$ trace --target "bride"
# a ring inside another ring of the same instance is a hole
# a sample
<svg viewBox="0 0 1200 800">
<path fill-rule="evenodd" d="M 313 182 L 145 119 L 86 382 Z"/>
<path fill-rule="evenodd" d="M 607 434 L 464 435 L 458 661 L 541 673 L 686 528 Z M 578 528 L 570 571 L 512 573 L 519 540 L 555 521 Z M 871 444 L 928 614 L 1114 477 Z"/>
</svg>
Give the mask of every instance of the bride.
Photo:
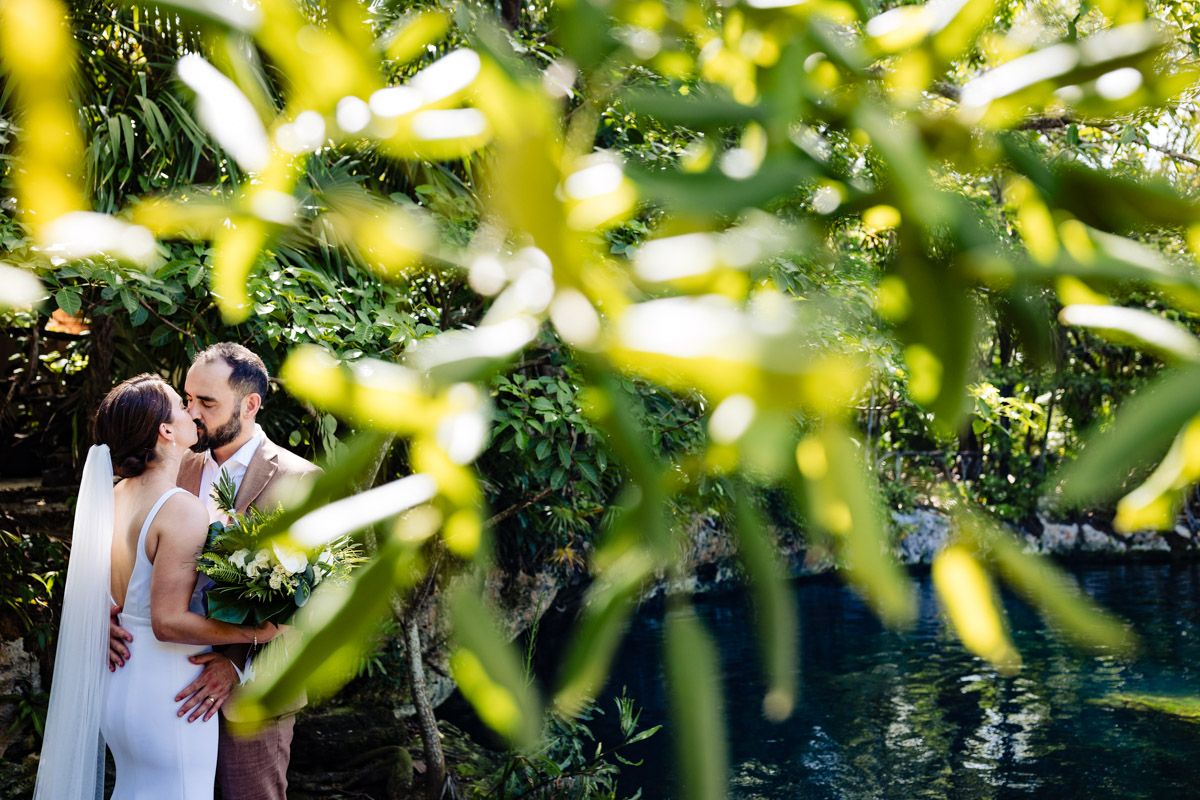
<svg viewBox="0 0 1200 800">
<path fill-rule="evenodd" d="M 94 800 L 104 789 L 104 746 L 106 742 L 116 763 L 116 785 L 112 800 L 212 799 L 218 738 L 217 724 L 190 723 L 176 714 L 175 694 L 200 672 L 187 659 L 214 644 L 267 642 L 279 632 L 273 624 L 254 628 L 204 618 L 195 559 L 205 542 L 209 514 L 200 500 L 175 485 L 182 455 L 197 441 L 197 428 L 177 393 L 159 377 L 145 373 L 119 384 L 102 400 L 95 423 L 97 445 L 90 449 L 80 489 L 45 734 L 34 800 Z M 136 655 L 123 669 L 109 673 L 107 663 L 110 600 L 124 607 L 120 623 L 140 641 Z M 113 487 L 113 473 L 124 480 Z"/>
</svg>

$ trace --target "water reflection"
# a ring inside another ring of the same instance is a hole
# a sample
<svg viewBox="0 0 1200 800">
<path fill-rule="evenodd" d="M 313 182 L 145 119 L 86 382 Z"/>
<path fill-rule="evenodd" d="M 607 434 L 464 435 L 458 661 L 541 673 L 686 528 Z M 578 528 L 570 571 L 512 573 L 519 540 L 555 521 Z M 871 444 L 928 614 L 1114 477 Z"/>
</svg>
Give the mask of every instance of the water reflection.
<svg viewBox="0 0 1200 800">
<path fill-rule="evenodd" d="M 740 598 L 728 596 L 698 600 L 698 612 L 722 646 L 732 768 L 732 798 L 881 798 L 1146 798 L 1192 795 L 1200 759 L 1200 727 L 1162 716 L 1100 705 L 1094 701 L 1113 691 L 1200 694 L 1190 677 L 1200 654 L 1200 571 L 1196 566 L 1124 565 L 1080 572 L 1080 584 L 1097 599 L 1134 623 L 1146 646 L 1136 661 L 1079 655 L 1057 640 L 1029 609 L 1008 599 L 1006 605 L 1016 642 L 1026 662 L 1016 677 L 1004 678 L 961 649 L 939 618 L 928 580 L 920 579 L 921 613 L 916 627 L 903 635 L 884 630 L 851 594 L 833 582 L 806 582 L 795 587 L 802 628 L 801 697 L 794 717 L 774 726 L 760 714 L 762 693 L 751 612 Z M 667 720 L 660 667 L 661 609 L 644 611 L 632 628 L 611 683 L 618 692 L 623 684 L 645 706 L 644 725 Z M 647 800 L 677 797 L 676 780 L 670 773 L 670 739 L 664 735 L 648 741 L 645 766 L 624 773 L 623 787 L 643 786 Z"/>
</svg>

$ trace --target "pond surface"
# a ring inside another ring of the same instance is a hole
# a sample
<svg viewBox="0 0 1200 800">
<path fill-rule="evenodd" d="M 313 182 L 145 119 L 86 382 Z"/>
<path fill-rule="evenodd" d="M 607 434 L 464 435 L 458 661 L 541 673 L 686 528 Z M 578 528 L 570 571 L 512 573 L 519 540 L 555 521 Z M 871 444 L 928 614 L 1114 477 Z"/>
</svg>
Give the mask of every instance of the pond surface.
<svg viewBox="0 0 1200 800">
<path fill-rule="evenodd" d="M 903 634 L 884 629 L 854 595 L 834 581 L 803 581 L 793 586 L 801 624 L 801 695 L 794 715 L 777 725 L 761 717 L 762 686 L 753 619 L 743 597 L 731 594 L 697 598 L 695 607 L 722 651 L 733 798 L 827 799 L 888 798 L 1171 798 L 1200 796 L 1200 726 L 1152 712 L 1108 707 L 1094 702 L 1112 692 L 1200 695 L 1200 565 L 1130 564 L 1077 570 L 1079 584 L 1097 600 L 1132 623 L 1144 645 L 1134 660 L 1081 655 L 1054 637 L 1032 610 L 1011 598 L 1005 598 L 1013 633 L 1026 665 L 1015 677 L 1002 677 L 963 650 L 940 618 L 928 576 L 917 578 L 922 608 L 917 626 Z M 615 734 L 611 697 L 625 686 L 643 709 L 642 726 L 668 722 L 660 652 L 664 611 L 660 604 L 645 606 L 630 627 L 601 706 L 608 712 L 594 728 L 609 742 Z M 622 767 L 621 788 L 629 795 L 640 786 L 646 800 L 680 797 L 668 727 L 627 754 L 645 760 L 641 768 Z"/>
</svg>

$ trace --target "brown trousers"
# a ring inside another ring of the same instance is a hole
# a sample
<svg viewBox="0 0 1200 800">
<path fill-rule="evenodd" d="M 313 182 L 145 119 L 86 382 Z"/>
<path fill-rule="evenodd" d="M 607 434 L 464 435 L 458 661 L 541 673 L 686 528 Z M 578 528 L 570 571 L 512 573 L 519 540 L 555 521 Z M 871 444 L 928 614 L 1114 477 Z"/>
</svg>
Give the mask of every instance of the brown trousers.
<svg viewBox="0 0 1200 800">
<path fill-rule="evenodd" d="M 223 800 L 286 800 L 287 776 L 295 719 L 295 714 L 289 714 L 267 723 L 259 730 L 248 736 L 238 733 L 237 723 L 229 723 L 221 714 L 218 753 L 217 778 Z"/>
</svg>

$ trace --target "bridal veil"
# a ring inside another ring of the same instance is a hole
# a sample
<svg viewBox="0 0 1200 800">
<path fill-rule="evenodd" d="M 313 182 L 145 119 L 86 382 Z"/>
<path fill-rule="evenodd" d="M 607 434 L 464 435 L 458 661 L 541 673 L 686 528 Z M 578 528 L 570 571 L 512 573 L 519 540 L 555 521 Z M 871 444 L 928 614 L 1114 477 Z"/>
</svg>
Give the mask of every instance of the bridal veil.
<svg viewBox="0 0 1200 800">
<path fill-rule="evenodd" d="M 100 730 L 108 661 L 111 545 L 114 521 L 113 473 L 109 448 L 105 445 L 91 446 L 85 465 L 75 513 L 71 548 L 44 739 L 33 800 L 90 800 L 101 797 L 104 787 L 104 743 Z"/>
</svg>

